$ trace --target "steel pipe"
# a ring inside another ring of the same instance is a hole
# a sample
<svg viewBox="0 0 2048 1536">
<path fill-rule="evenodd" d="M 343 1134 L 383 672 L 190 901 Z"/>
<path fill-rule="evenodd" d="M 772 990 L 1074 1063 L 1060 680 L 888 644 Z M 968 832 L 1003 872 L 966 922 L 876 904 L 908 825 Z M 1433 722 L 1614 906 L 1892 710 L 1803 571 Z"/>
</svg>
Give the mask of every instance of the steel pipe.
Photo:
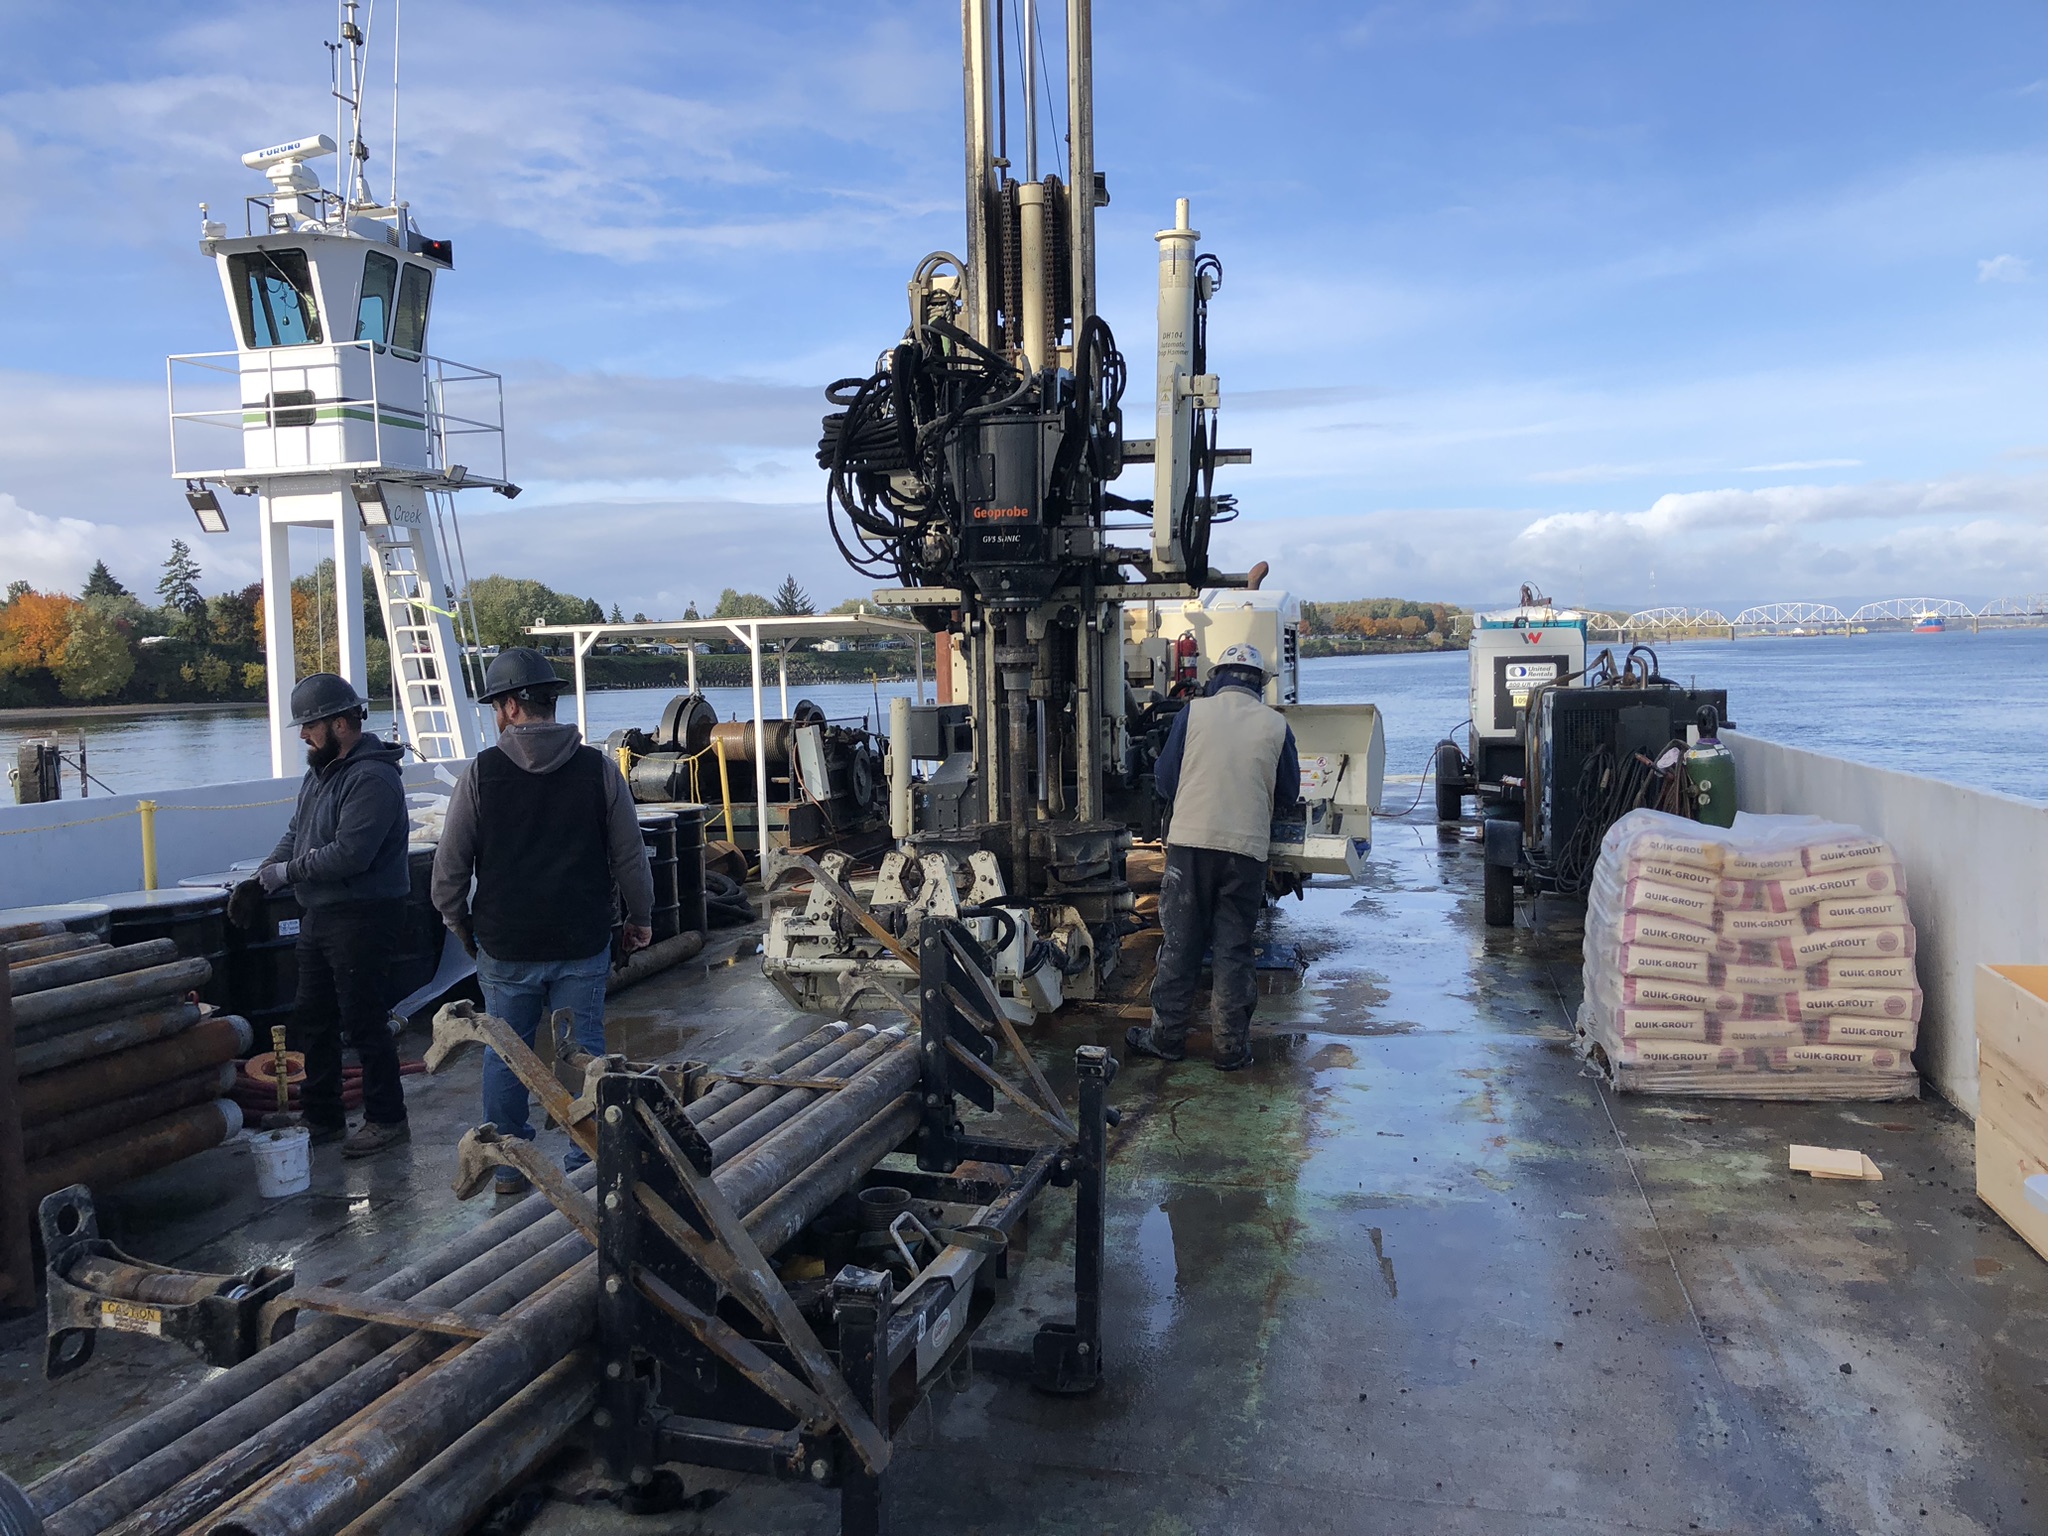
<svg viewBox="0 0 2048 1536">
<path fill-rule="evenodd" d="M 835 1097 L 847 1090 L 787 1090 L 747 1121 L 709 1139 L 714 1159 L 723 1160 L 737 1155 L 801 1114 L 805 1108 L 824 1097 Z M 851 1081 L 902 1042 L 905 1032 L 900 1026 L 876 1034 L 815 1075 Z"/>
<path fill-rule="evenodd" d="M 760 1062 L 748 1064 L 746 1070 L 764 1074 L 784 1072 L 824 1046 L 848 1033 L 849 1027 L 844 1021 L 834 1021 L 823 1026 Z M 749 1085 L 727 1081 L 712 1088 L 686 1106 L 685 1113 L 692 1123 L 701 1126 L 710 1117 L 752 1091 Z"/>
<path fill-rule="evenodd" d="M 289 1434 L 272 1438 L 264 1432 L 337 1384 L 356 1378 L 400 1330 L 321 1317 L 296 1334 L 46 1478 L 31 1490 L 53 1536 L 97 1536 L 111 1520 L 135 1512 L 122 1534 L 179 1529 L 176 1519 L 206 1511 L 196 1503 L 203 1487 L 221 1488 L 213 1475 L 192 1479 L 217 1459 L 246 1471 L 343 1402 L 357 1401 L 384 1373 L 375 1372 L 295 1419 Z M 302 1526 L 294 1509 L 285 1528 L 312 1533 L 355 1518 L 588 1334 L 595 1310 L 586 1294 L 577 1335 L 539 1363 L 504 1372 L 490 1361 L 509 1350 L 528 1361 L 536 1351 L 500 1344 L 479 1364 L 465 1363 L 487 1344 L 524 1327 L 509 1317 L 492 1339 L 451 1351 L 311 1446 L 286 1451 L 291 1460 L 240 1496 L 211 1529 L 230 1531 L 275 1512 L 264 1491 L 298 1484 L 311 1459 L 340 1442 L 345 1461 L 359 1429 L 372 1436 L 375 1477 L 347 1494 L 348 1508 L 315 1510 L 316 1523 Z M 805 1187 L 776 1205 L 777 1213 L 803 1210 L 798 1227 L 865 1172 L 840 1145 L 850 1129 L 872 1133 L 874 1087 L 898 1069 L 888 1055 L 822 1104 L 811 1104 L 716 1178 L 741 1210 L 758 1203 L 749 1193 L 786 1160 Z M 372 1291 L 425 1304 L 454 1305 L 548 1238 L 563 1242 L 568 1225 L 536 1196 Z M 781 1072 L 854 1032 L 834 1023 L 768 1057 L 761 1070 Z M 715 1115 L 757 1090 L 724 1082 L 688 1107 L 693 1119 Z M 814 1177 L 801 1152 L 809 1141 L 840 1166 Z M 570 1177 L 585 1191 L 595 1182 L 592 1166 Z M 457 1246 L 467 1249 L 467 1260 L 435 1266 Z M 916 1074 L 911 1050 L 900 1046 L 895 1054 Z M 188 1481 L 185 1493 L 165 1502 L 164 1490 Z M 138 1507 L 163 1507 L 162 1522 Z M 436 1382 L 429 1400 L 413 1400 Z M 766 1108 L 786 1095 L 775 1090 Z"/>
<path fill-rule="evenodd" d="M 466 1529 L 495 1498 L 542 1463 L 590 1411 L 596 1399 L 596 1354 L 586 1347 L 567 1356 L 446 1448 L 391 1493 L 344 1529 L 343 1536 L 440 1536 L 449 1531 Z"/>
<path fill-rule="evenodd" d="M 12 966 L 57 955 L 110 947 L 107 942 L 93 935 L 63 931 L 58 933 L 0 944 L 0 961 Z"/>
<path fill-rule="evenodd" d="M 369 1359 L 398 1331 L 371 1328 L 344 1318 L 324 1317 L 303 1324 L 293 1335 L 160 1409 L 38 1481 L 29 1491 L 54 1536 L 92 1536 Z M 369 1289 L 369 1296 L 449 1306 L 569 1230 L 567 1221 L 536 1193 Z M 225 1019 L 211 1019 L 176 1041 L 135 1048 L 103 1063 L 111 1077 L 124 1083 L 177 1047 L 219 1046 Z M 41 1114 L 71 1105 L 88 1069 L 79 1068 L 23 1084 Z M 848 1032 L 848 1025 L 834 1021 L 757 1063 L 759 1070 L 782 1072 Z M 707 1117 L 749 1093 L 747 1085 L 721 1082 L 689 1105 L 686 1114 Z M 586 1191 L 595 1185 L 595 1165 L 571 1173 L 570 1183 Z M 516 1249 L 497 1250 L 530 1233 Z M 358 1338 L 374 1332 L 374 1345 Z"/>
<path fill-rule="evenodd" d="M 183 1003 L 134 1014 L 89 1028 L 76 1030 L 30 1044 L 16 1046 L 16 1067 L 21 1077 L 29 1077 L 173 1036 L 192 1028 L 200 1019 L 199 1004 Z M 247 1022 L 234 1015 L 223 1016 L 238 1026 L 242 1049 L 247 1050 L 252 1036 Z"/>
<path fill-rule="evenodd" d="M 109 1530 L 108 1536 L 165 1536 L 182 1530 L 232 1499 L 291 1457 L 321 1441 L 414 1374 L 431 1368 L 466 1347 L 443 1336 L 416 1333 L 403 1337 L 354 1370 L 218 1456 Z M 554 1282 L 590 1254 L 590 1245 L 578 1234 L 569 1232 L 463 1301 L 462 1310 L 493 1318 L 509 1312 Z"/>
<path fill-rule="evenodd" d="M 176 1037 L 140 1045 L 79 1065 L 44 1072 L 20 1083 L 19 1101 L 24 1122 L 32 1127 L 116 1098 L 143 1092 L 154 1086 L 232 1060 L 250 1044 L 238 1028 L 235 1016 L 217 1016 L 202 1020 Z"/>
<path fill-rule="evenodd" d="M 920 1117 L 916 1093 L 907 1093 L 888 1102 L 850 1136 L 747 1214 L 745 1224 L 764 1253 L 771 1255 L 794 1238 L 812 1218 L 859 1183 L 885 1155 L 897 1148 L 915 1131 Z"/>
<path fill-rule="evenodd" d="M 119 946 L 107 946 L 75 953 L 57 955 L 9 967 L 17 1004 L 25 997 L 61 987 L 131 973 L 176 962 L 180 955 L 175 941 L 166 938 Z"/>
<path fill-rule="evenodd" d="M 448 1352 L 311 1449 L 295 1457 L 201 1526 L 208 1536 L 329 1536 L 361 1515 L 569 1351 L 586 1343 L 595 1324 L 597 1274 L 594 1254 L 508 1315 L 489 1335 L 466 1348 Z M 905 1088 L 917 1078 L 916 1046 L 906 1040 L 855 1081 L 807 1110 L 753 1151 L 714 1171 L 713 1180 L 736 1209 L 751 1209 L 762 1200 L 753 1190 L 786 1166 L 791 1177 L 805 1174 L 822 1158 L 836 1167 L 806 1181 L 804 1194 L 788 1207 L 800 1227 L 866 1171 L 841 1146 L 850 1127 L 858 1137 L 879 1110 L 894 1109 L 893 1128 L 916 1114 Z"/>
<path fill-rule="evenodd" d="M 713 1144 L 713 1153 L 717 1155 L 716 1140 L 757 1115 L 790 1092 L 787 1088 L 757 1085 L 712 1116 L 696 1121 L 700 1133 Z M 826 1075 L 826 1069 L 845 1060 L 879 1033 L 875 1025 L 862 1025 L 846 1031 L 825 1046 L 794 1063 L 788 1070 L 790 1076 L 817 1077 Z"/>
<path fill-rule="evenodd" d="M 890 1100 L 910 1089 L 919 1078 L 917 1043 L 905 1039 L 844 1088 L 823 1096 L 819 1102 L 809 1104 L 792 1120 L 718 1170 L 716 1180 L 735 1210 L 751 1210 L 810 1166 Z"/>
<path fill-rule="evenodd" d="M 77 1148 L 190 1107 L 230 1096 L 236 1076 L 232 1062 L 225 1062 L 171 1079 L 141 1093 L 111 1098 L 63 1116 L 26 1127 L 22 1133 L 22 1153 L 29 1163 L 54 1157 L 68 1149 Z"/>
<path fill-rule="evenodd" d="M 211 964 L 205 958 L 195 957 L 147 967 L 141 970 L 59 986 L 16 1000 L 15 1017 L 17 1032 L 55 1020 L 89 1013 L 126 1004 L 139 1004 L 162 997 L 182 995 L 204 985 L 211 976 Z"/>
<path fill-rule="evenodd" d="M 45 1522 L 91 1493 L 112 1486 L 117 1479 L 187 1436 L 212 1427 L 215 1420 L 299 1368 L 317 1361 L 365 1327 L 352 1319 L 322 1317 L 300 1327 L 286 1339 L 192 1389 L 39 1479 L 27 1492 Z M 409 1301 L 546 1221 L 558 1221 L 557 1234 L 568 1227 L 541 1195 L 535 1193 L 367 1289 L 369 1296 Z M 182 1470 L 169 1476 L 113 1514 L 75 1527 L 81 1532 L 93 1532 L 185 1474 Z M 584 1190 L 595 1185 L 594 1165 L 569 1176 Z M 235 1441 L 228 1440 L 205 1452 L 195 1466 Z M 284 1399 L 286 1406 L 303 1398 L 304 1392 Z"/>
<path fill-rule="evenodd" d="M 32 1206 L 53 1192 L 79 1182 L 101 1190 L 215 1147 L 243 1129 L 242 1110 L 225 1097 L 168 1114 L 124 1132 L 60 1152 L 55 1156 L 27 1163 L 24 1176 L 27 1195 Z"/>
<path fill-rule="evenodd" d="M 636 951 L 608 974 L 605 991 L 609 996 L 666 971 L 696 956 L 704 948 L 705 936 L 701 930 L 691 929 Z"/>
<path fill-rule="evenodd" d="M 0 942 L 12 943 L 46 937 L 60 936 L 71 931 L 60 918 L 0 920 Z"/>
<path fill-rule="evenodd" d="M 385 1396 L 373 1412 L 365 1412 L 292 1459 L 200 1527 L 211 1536 L 328 1536 L 361 1514 L 447 1446 L 576 1347 L 587 1342 L 594 1328 L 598 1288 L 597 1257 L 591 1253 L 538 1293 L 521 1303 L 487 1337 L 449 1351 Z"/>
</svg>

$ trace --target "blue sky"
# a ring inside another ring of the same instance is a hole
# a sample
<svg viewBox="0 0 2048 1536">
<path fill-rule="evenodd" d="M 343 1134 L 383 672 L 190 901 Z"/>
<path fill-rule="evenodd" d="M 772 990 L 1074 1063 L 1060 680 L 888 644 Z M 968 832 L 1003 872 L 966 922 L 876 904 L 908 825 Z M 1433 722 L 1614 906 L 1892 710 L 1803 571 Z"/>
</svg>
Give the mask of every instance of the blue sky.
<svg viewBox="0 0 2048 1536">
<path fill-rule="evenodd" d="M 1604 607 L 2048 591 L 2048 14 L 2038 4 L 1728 3 L 1097 4 L 1098 156 L 1115 200 L 1101 217 L 1102 306 L 1130 358 L 1140 410 L 1151 380 L 1153 240 L 1182 195 L 1227 274 L 1210 322 L 1227 442 L 1256 453 L 1231 479 L 1245 512 L 1218 540 L 1223 562 L 1272 561 L 1279 581 L 1312 598 L 1396 594 L 1491 603 L 1527 579 Z M 824 601 L 862 591 L 826 539 L 813 449 L 826 381 L 866 370 L 903 327 L 903 281 L 925 251 L 961 245 L 957 5 L 466 4 L 404 0 L 399 183 L 426 230 L 455 239 L 458 268 L 437 294 L 432 350 L 505 374 L 517 501 L 465 500 L 471 568 L 529 575 L 654 616 L 792 571 Z M 336 27 L 326 0 L 179 7 L 10 1 L 0 76 L 0 576 L 75 588 L 93 557 L 143 584 L 171 535 L 197 536 L 165 469 L 162 356 L 229 345 L 217 284 L 196 249 L 198 207 L 264 190 L 241 151 L 332 124 L 321 43 Z M 220 584 L 256 575 L 249 519 L 197 551 Z M 389 176 L 384 91 L 370 116 L 373 181 Z M 390 0 L 380 0 L 372 73 L 387 81 Z"/>
</svg>

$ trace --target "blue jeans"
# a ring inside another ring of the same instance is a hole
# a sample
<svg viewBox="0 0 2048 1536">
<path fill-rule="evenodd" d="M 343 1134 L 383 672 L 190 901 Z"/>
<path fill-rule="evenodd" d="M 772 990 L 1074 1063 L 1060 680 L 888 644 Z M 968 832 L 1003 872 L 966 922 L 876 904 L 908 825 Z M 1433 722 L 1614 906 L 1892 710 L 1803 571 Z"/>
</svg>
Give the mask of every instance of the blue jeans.
<svg viewBox="0 0 2048 1536">
<path fill-rule="evenodd" d="M 610 965 L 609 949 L 582 959 L 563 961 L 501 961 L 478 949 L 477 970 L 488 1012 L 505 1020 L 528 1046 L 534 1045 L 541 1020 L 561 1008 L 572 1009 L 577 1047 L 598 1056 L 605 1053 L 604 1017 L 605 987 Z M 526 1087 L 495 1053 L 487 1050 L 483 1072 L 483 1115 L 503 1135 L 533 1139 L 535 1132 L 528 1119 L 529 1099 Z M 572 1168 L 588 1160 L 573 1148 L 568 1163 Z"/>
</svg>

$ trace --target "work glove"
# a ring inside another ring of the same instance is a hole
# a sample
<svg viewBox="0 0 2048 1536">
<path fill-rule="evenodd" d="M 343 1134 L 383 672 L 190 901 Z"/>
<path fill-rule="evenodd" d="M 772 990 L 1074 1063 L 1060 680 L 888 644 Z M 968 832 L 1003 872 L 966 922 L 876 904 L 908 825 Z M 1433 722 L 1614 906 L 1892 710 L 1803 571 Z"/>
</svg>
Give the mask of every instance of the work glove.
<svg viewBox="0 0 2048 1536">
<path fill-rule="evenodd" d="M 276 862 L 262 866 L 257 877 L 264 892 L 268 894 L 274 894 L 290 883 L 287 863 Z"/>
<path fill-rule="evenodd" d="M 238 929 L 247 930 L 254 928 L 261 918 L 262 891 L 258 881 L 252 878 L 241 881 L 232 888 L 227 913 L 230 922 Z"/>
</svg>

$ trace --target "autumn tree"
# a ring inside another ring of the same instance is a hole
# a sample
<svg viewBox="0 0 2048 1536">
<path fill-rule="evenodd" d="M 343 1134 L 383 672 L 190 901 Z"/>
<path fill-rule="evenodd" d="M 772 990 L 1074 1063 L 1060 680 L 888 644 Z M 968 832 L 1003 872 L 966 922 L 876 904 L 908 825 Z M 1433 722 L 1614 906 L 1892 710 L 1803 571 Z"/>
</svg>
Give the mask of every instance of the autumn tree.
<svg viewBox="0 0 2048 1536">
<path fill-rule="evenodd" d="M 118 693 L 135 673 L 135 655 L 115 620 L 91 604 L 81 603 L 75 606 L 58 671 L 60 691 L 66 698 L 80 703 L 106 699 Z"/>
<path fill-rule="evenodd" d="M 0 670 L 21 673 L 43 668 L 56 673 L 62 666 L 71 634 L 74 613 L 84 605 L 78 600 L 62 594 L 46 594 L 27 589 L 24 583 L 24 590 L 13 594 L 5 605 L 0 607 Z"/>
</svg>

